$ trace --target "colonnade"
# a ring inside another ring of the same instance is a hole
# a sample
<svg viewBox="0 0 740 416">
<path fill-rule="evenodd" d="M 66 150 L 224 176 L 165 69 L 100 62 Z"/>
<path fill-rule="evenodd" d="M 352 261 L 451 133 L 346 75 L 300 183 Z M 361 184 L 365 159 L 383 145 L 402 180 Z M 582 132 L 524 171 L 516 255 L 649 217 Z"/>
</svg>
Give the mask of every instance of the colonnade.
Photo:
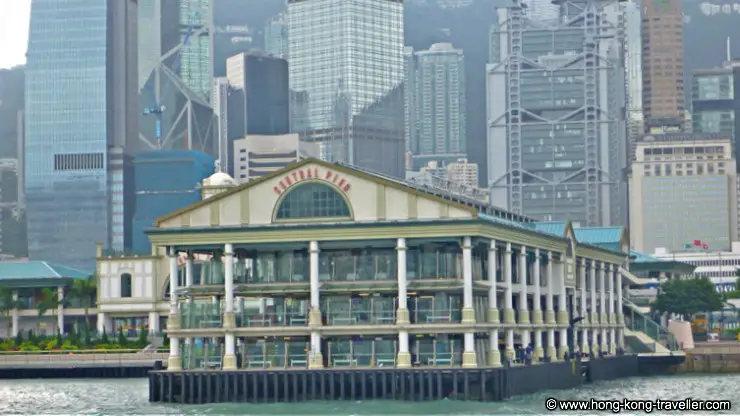
<svg viewBox="0 0 740 416">
<path fill-rule="evenodd" d="M 615 354 L 617 349 L 624 347 L 623 319 L 621 274 L 619 265 L 605 263 L 591 260 L 589 269 L 587 271 L 587 260 L 581 259 L 578 274 L 578 296 L 580 301 L 579 314 L 583 319 L 578 326 L 577 335 L 580 341 L 575 344 L 579 346 L 579 352 L 584 355 Z M 606 291 L 608 287 L 608 296 Z"/>
<path fill-rule="evenodd" d="M 512 260 L 514 250 L 511 243 L 499 244 L 494 240 L 489 240 L 487 257 L 488 273 L 488 309 L 485 322 L 477 322 L 474 307 L 472 237 L 463 237 L 462 242 L 463 301 L 461 326 L 465 326 L 462 365 L 467 368 L 478 367 L 475 343 L 476 324 L 483 324 L 489 339 L 489 349 L 486 353 L 488 365 L 494 367 L 503 365 L 498 343 L 500 331 L 504 331 L 505 359 L 514 360 L 515 333 L 519 332 L 522 346 L 533 344 L 535 361 L 547 357 L 551 360 L 563 360 L 568 350 L 568 329 L 571 324 L 567 308 L 568 296 L 565 285 L 566 267 L 563 253 L 543 252 L 534 247 L 535 261 L 531 285 L 527 284 L 528 247 L 518 247 L 518 288 L 514 286 Z M 581 262 L 580 283 L 580 314 L 584 319 L 579 327 L 582 352 L 588 351 L 588 333 L 592 333 L 592 350 L 614 353 L 617 347 L 623 347 L 620 267 L 592 261 L 590 280 L 591 320 L 587 319 L 585 288 L 585 263 Z M 398 345 L 396 368 L 412 367 L 408 330 L 410 325 L 407 286 L 407 243 L 405 238 L 398 238 L 396 242 L 397 262 L 397 299 L 396 324 L 398 331 Z M 322 322 L 320 306 L 319 257 L 320 249 L 319 241 L 309 241 L 310 306 L 308 317 L 310 335 L 308 368 L 323 368 L 323 359 L 320 329 Z M 235 334 L 233 244 L 224 244 L 224 300 L 223 323 L 225 349 L 222 364 L 224 371 L 237 369 Z M 180 329 L 180 316 L 178 304 L 178 278 L 170 278 L 170 312 L 168 328 Z M 170 353 L 168 368 L 174 371 L 182 369 L 179 337 L 170 334 Z M 171 246 L 168 250 L 170 276 L 178 276 L 177 252 Z M 188 255 L 185 266 L 185 285 L 193 285 L 192 257 Z M 597 313 L 595 285 L 597 267 L 599 271 L 601 308 Z M 498 259 L 497 252 L 504 249 L 502 272 L 503 282 L 497 282 Z M 544 279 L 546 286 L 542 286 L 541 258 L 544 253 L 547 259 Z M 501 284 L 503 288 L 503 310 L 499 309 L 497 293 Z M 609 274 L 609 302 L 606 301 L 605 281 Z M 513 308 L 513 298 L 515 291 L 518 298 L 518 310 L 516 314 Z M 542 290 L 545 296 L 544 317 L 541 302 Z M 599 330 L 601 334 L 601 344 L 597 343 Z M 557 330 L 559 345 L 555 346 Z M 532 295 L 531 309 L 528 294 Z M 191 343 L 193 339 L 186 339 L 185 343 Z M 616 297 L 613 289 L 616 283 Z"/>
</svg>

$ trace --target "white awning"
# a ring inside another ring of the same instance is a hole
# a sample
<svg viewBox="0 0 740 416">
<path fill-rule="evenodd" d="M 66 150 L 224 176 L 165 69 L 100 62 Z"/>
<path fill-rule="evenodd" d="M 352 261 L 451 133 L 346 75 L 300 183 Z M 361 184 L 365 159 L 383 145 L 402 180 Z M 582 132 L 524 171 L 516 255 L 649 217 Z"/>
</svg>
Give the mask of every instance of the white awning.
<svg viewBox="0 0 740 416">
<path fill-rule="evenodd" d="M 636 276 L 629 271 L 621 267 L 619 269 L 621 275 L 628 280 L 630 284 L 639 285 L 655 284 L 655 279 L 645 278 L 641 278 Z"/>
</svg>

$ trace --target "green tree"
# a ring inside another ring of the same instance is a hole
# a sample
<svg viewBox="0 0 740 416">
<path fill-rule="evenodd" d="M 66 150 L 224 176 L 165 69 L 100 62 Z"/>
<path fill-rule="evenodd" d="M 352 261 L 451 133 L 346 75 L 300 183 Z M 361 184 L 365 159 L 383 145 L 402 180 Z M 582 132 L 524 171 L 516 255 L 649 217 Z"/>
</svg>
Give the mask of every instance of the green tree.
<svg viewBox="0 0 740 416">
<path fill-rule="evenodd" d="M 97 294 L 97 278 L 95 275 L 91 275 L 84 279 L 75 280 L 71 286 L 69 294 L 70 298 L 79 300 L 84 310 L 86 328 L 90 329 L 89 320 L 89 308 L 95 305 Z"/>
<path fill-rule="evenodd" d="M 12 330 L 12 322 L 11 315 L 13 310 L 22 308 L 23 306 L 22 302 L 18 299 L 14 299 L 13 291 L 7 288 L 0 286 L 0 315 L 9 320 L 8 321 L 8 334 L 11 334 Z"/>
<path fill-rule="evenodd" d="M 141 328 L 139 332 L 139 336 L 137 342 L 137 346 L 140 348 L 144 348 L 148 346 L 146 345 L 149 345 L 148 335 L 146 329 L 142 328 Z"/>
<path fill-rule="evenodd" d="M 660 292 L 652 306 L 655 310 L 666 313 L 671 313 L 679 315 L 684 319 L 690 318 L 694 314 L 700 312 L 709 312 L 719 310 L 723 307 L 723 297 L 717 292 L 713 283 L 707 278 L 697 278 L 699 279 L 679 280 L 670 280 L 662 284 Z"/>
<path fill-rule="evenodd" d="M 43 288 L 41 295 L 41 300 L 37 303 L 36 308 L 38 311 L 38 316 L 40 317 L 44 316 L 47 312 L 51 312 L 51 316 L 56 316 L 59 306 L 65 307 L 68 303 L 66 300 L 59 300 L 57 290 L 49 288 Z M 57 332 L 62 331 L 64 328 L 57 328 Z M 56 328 L 56 322 L 55 325 Z"/>
</svg>

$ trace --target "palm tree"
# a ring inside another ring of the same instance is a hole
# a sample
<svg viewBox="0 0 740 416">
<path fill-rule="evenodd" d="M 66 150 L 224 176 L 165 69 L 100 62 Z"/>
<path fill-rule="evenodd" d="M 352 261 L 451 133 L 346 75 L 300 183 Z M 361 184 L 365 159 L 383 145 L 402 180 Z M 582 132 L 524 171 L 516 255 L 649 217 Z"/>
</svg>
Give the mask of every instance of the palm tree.
<svg viewBox="0 0 740 416">
<path fill-rule="evenodd" d="M 44 288 L 41 293 L 41 300 L 37 303 L 36 307 L 38 311 L 38 316 L 41 317 L 49 311 L 51 311 L 52 316 L 55 316 L 59 306 L 63 307 L 68 304 L 67 299 L 60 301 L 58 297 L 58 293 L 56 289 Z M 63 329 L 61 328 L 57 328 L 57 333 Z"/>
<path fill-rule="evenodd" d="M 84 279 L 75 280 L 73 283 L 69 293 L 70 297 L 79 300 L 84 310 L 86 328 L 89 330 L 89 308 L 95 304 L 97 295 L 97 276 L 91 275 Z"/>
<path fill-rule="evenodd" d="M 4 317 L 9 319 L 8 328 L 9 337 L 12 331 L 12 321 L 10 318 L 12 313 L 15 309 L 19 309 L 23 306 L 22 302 L 14 297 L 13 291 L 6 288 L 0 286 L 0 315 Z"/>
</svg>

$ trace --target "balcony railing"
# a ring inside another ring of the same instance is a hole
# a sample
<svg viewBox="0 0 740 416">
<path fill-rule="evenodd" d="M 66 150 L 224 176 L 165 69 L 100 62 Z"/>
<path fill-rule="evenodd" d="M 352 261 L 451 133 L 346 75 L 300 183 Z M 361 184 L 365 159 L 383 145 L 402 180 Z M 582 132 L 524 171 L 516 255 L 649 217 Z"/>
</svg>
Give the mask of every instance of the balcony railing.
<svg viewBox="0 0 740 416">
<path fill-rule="evenodd" d="M 217 328 L 222 326 L 222 318 L 221 309 L 219 304 L 215 304 L 181 303 L 181 328 L 186 329 L 209 328 Z"/>
<path fill-rule="evenodd" d="M 252 311 L 245 311 L 236 315 L 236 324 L 240 327 L 255 327 L 278 326 L 304 326 L 308 324 L 308 317 L 307 312 L 264 313 Z"/>
<path fill-rule="evenodd" d="M 460 309 L 444 308 L 437 308 L 435 309 L 418 309 L 415 314 L 412 315 L 412 323 L 423 324 L 450 323 L 461 323 L 462 314 Z"/>
</svg>

